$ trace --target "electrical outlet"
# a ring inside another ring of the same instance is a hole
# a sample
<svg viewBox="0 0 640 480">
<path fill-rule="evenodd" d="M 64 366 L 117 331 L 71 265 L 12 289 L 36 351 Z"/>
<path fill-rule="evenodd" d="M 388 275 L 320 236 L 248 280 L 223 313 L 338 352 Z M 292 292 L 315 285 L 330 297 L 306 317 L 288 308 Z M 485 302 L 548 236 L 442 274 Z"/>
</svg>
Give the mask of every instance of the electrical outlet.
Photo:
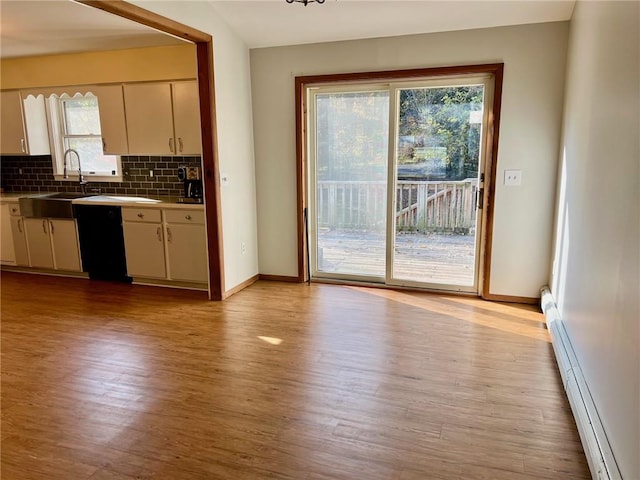
<svg viewBox="0 0 640 480">
<path fill-rule="evenodd" d="M 522 182 L 522 170 L 504 170 L 504 185 L 509 186 L 520 186 Z"/>
<path fill-rule="evenodd" d="M 246 253 L 246 244 L 247 243 L 243 242 L 241 244 L 241 253 L 244 254 Z"/>
<path fill-rule="evenodd" d="M 154 176 L 154 172 L 153 170 L 149 170 L 149 177 L 153 177 Z"/>
<path fill-rule="evenodd" d="M 229 176 L 225 173 L 221 173 L 220 177 L 221 185 L 223 186 L 227 186 L 229 183 Z"/>
</svg>

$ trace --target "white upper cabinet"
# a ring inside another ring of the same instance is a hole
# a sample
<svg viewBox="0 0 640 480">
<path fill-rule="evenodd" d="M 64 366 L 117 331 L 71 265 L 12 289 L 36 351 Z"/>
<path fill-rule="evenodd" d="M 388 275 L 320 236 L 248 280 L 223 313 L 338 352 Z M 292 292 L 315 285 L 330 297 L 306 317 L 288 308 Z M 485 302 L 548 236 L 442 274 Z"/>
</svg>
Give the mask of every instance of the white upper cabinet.
<svg viewBox="0 0 640 480">
<path fill-rule="evenodd" d="M 0 107 L 0 153 L 6 155 L 26 154 L 26 141 L 24 133 L 24 127 L 22 119 L 22 111 L 20 94 L 16 91 L 1 92 Z"/>
<path fill-rule="evenodd" d="M 123 85 L 91 86 L 91 90 L 98 99 L 98 105 L 100 120 L 101 133 L 103 144 L 103 153 L 109 155 L 120 155 L 129 153 L 123 91 Z"/>
<path fill-rule="evenodd" d="M 196 82 L 192 82 L 124 84 L 124 96 L 129 147 L 129 153 L 134 154 L 165 155 L 200 155 L 201 149 L 198 91 Z"/>
<path fill-rule="evenodd" d="M 173 127 L 173 121 L 171 99 L 171 88 L 169 83 L 155 83 L 151 84 L 124 84 L 124 93 L 130 154 L 169 155 L 173 155 L 175 145 Z"/>
<path fill-rule="evenodd" d="M 2 91 L 0 99 L 0 154 L 7 155 L 45 155 L 50 153 L 49 139 L 44 96 L 40 95 L 36 97 L 30 95 L 22 101 L 20 91 Z"/>
<path fill-rule="evenodd" d="M 172 83 L 172 94 L 176 149 L 176 154 L 181 155 L 199 155 L 201 152 L 201 133 L 199 109 L 199 93 L 196 81 L 191 82 L 178 82 Z"/>
</svg>

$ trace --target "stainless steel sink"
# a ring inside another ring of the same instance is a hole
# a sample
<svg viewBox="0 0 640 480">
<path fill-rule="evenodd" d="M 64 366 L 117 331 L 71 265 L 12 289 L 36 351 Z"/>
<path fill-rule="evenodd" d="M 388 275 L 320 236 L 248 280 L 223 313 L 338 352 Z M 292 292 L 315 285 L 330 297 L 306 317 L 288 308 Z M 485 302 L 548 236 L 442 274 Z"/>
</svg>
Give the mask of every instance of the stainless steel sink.
<svg viewBox="0 0 640 480">
<path fill-rule="evenodd" d="M 19 202 L 21 213 L 24 217 L 47 218 L 74 218 L 72 200 L 96 195 L 94 194 L 71 193 L 62 192 L 53 194 L 31 197 L 23 197 L 19 198 Z"/>
</svg>

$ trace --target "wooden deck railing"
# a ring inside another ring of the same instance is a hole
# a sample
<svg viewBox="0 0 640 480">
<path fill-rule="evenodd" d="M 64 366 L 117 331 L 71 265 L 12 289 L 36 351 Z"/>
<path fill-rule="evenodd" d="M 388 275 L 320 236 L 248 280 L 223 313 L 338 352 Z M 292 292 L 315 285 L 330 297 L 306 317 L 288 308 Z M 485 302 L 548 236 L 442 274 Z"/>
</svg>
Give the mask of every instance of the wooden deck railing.
<svg viewBox="0 0 640 480">
<path fill-rule="evenodd" d="M 476 178 L 460 181 L 399 181 L 396 190 L 396 229 L 402 231 L 459 233 L 466 234 L 475 228 L 476 212 L 475 207 L 477 184 Z M 368 229 L 384 228 L 386 215 L 386 182 L 348 181 L 319 181 L 317 195 L 318 226 L 333 228 Z"/>
</svg>

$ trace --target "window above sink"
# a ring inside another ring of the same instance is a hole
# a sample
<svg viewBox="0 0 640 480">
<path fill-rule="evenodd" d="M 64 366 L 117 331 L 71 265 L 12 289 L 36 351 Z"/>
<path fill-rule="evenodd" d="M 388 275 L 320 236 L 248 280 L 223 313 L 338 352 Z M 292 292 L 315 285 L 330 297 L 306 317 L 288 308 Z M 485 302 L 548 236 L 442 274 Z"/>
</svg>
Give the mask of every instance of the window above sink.
<svg viewBox="0 0 640 480">
<path fill-rule="evenodd" d="M 97 97 L 90 92 L 83 95 L 78 93 L 72 97 L 66 94 L 49 96 L 46 100 L 48 119 L 52 142 L 52 157 L 54 176 L 56 180 L 65 180 L 64 153 L 70 149 L 77 151 L 80 158 L 80 167 L 76 155 L 69 155 L 66 172 L 70 181 L 78 181 L 80 168 L 85 179 L 90 182 L 95 181 L 122 182 L 122 169 L 120 157 L 116 155 L 104 155 L 103 150 L 103 140 L 101 135 L 99 106 Z"/>
</svg>

